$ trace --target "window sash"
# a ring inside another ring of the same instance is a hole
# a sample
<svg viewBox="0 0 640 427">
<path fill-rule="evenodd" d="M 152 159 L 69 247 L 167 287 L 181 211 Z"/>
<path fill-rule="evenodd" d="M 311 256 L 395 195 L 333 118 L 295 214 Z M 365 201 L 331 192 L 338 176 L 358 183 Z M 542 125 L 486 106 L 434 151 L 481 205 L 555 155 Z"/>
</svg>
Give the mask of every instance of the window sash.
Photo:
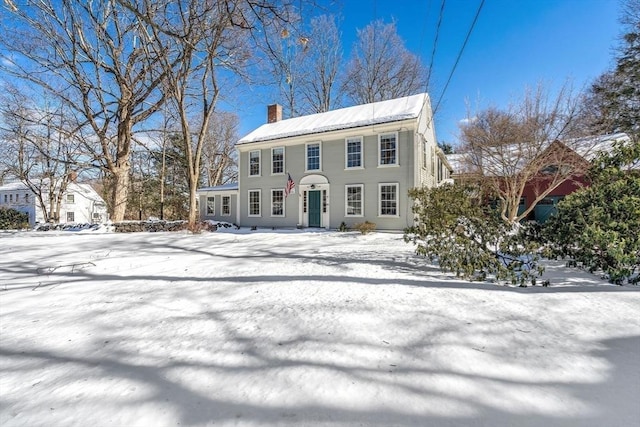
<svg viewBox="0 0 640 427">
<path fill-rule="evenodd" d="M 280 217 L 284 217 L 284 190 L 280 189 L 276 189 L 271 191 L 271 216 Z"/>
<path fill-rule="evenodd" d="M 260 190 L 250 190 L 248 193 L 248 216 L 261 216 L 260 195 Z"/>
<path fill-rule="evenodd" d="M 284 174 L 284 147 L 272 148 L 272 174 Z"/>
<path fill-rule="evenodd" d="M 346 199 L 345 204 L 345 216 L 363 216 L 363 185 L 347 185 L 345 191 L 345 195 Z"/>
<path fill-rule="evenodd" d="M 362 138 L 347 138 L 346 141 L 346 168 L 362 168 Z"/>
<path fill-rule="evenodd" d="M 379 136 L 379 166 L 398 165 L 397 159 L 397 134 L 386 134 Z"/>
<path fill-rule="evenodd" d="M 398 216 L 398 184 L 380 184 L 379 195 L 379 216 Z"/>
<path fill-rule="evenodd" d="M 260 176 L 260 151 L 250 151 L 249 154 L 249 176 Z"/>
<path fill-rule="evenodd" d="M 230 216 L 230 196 L 222 196 L 222 215 L 228 216 L 229 214 Z"/>
<path fill-rule="evenodd" d="M 206 211 L 207 215 L 215 215 L 215 196 L 211 197 L 207 197 L 206 206 Z"/>
<path fill-rule="evenodd" d="M 321 152 L 320 143 L 313 143 L 311 144 L 307 144 L 306 149 L 306 170 L 308 171 L 317 170 L 321 170 Z"/>
</svg>

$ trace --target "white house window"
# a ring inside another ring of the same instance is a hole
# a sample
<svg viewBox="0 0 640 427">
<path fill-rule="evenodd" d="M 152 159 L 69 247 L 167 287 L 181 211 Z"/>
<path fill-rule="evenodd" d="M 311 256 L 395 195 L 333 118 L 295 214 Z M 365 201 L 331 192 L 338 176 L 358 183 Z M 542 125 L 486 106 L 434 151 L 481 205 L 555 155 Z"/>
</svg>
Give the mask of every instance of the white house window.
<svg viewBox="0 0 640 427">
<path fill-rule="evenodd" d="M 260 161 L 261 153 L 258 149 L 257 151 L 253 151 L 249 152 L 249 176 L 260 176 Z"/>
<path fill-rule="evenodd" d="M 75 217 L 74 212 L 67 212 L 66 214 L 67 222 L 75 222 Z"/>
<path fill-rule="evenodd" d="M 352 168 L 363 168 L 362 157 L 362 137 L 353 137 L 351 138 L 346 138 L 345 143 L 346 164 L 345 166 L 347 169 Z"/>
<path fill-rule="evenodd" d="M 230 214 L 230 196 L 222 196 L 222 215 L 225 216 L 229 216 Z"/>
<path fill-rule="evenodd" d="M 284 190 L 280 189 L 273 189 L 271 192 L 271 216 L 280 217 L 284 216 Z"/>
<path fill-rule="evenodd" d="M 310 143 L 306 145 L 306 171 L 321 170 L 321 147 L 320 143 Z"/>
<path fill-rule="evenodd" d="M 363 185 L 345 185 L 345 195 L 346 199 L 345 206 L 345 216 L 354 216 L 356 217 L 363 216 Z"/>
<path fill-rule="evenodd" d="M 261 216 L 261 190 L 249 190 L 248 195 L 248 216 L 253 217 L 257 217 Z"/>
<path fill-rule="evenodd" d="M 211 197 L 207 197 L 206 207 L 206 211 L 207 215 L 215 215 L 215 196 Z"/>
<path fill-rule="evenodd" d="M 10 203 L 13 203 L 13 194 L 11 194 L 10 193 L 9 198 Z"/>
<path fill-rule="evenodd" d="M 66 202 L 69 204 L 73 204 L 75 203 L 75 199 L 74 194 L 71 193 L 66 195 Z"/>
<path fill-rule="evenodd" d="M 379 184 L 379 216 L 398 216 L 398 183 L 393 183 L 391 184 Z"/>
<path fill-rule="evenodd" d="M 24 195 L 25 203 L 29 203 L 29 194 L 27 193 Z"/>
<path fill-rule="evenodd" d="M 4 202 L 5 204 L 8 203 L 8 196 L 6 193 L 4 196 Z"/>
<path fill-rule="evenodd" d="M 285 151 L 284 147 L 278 147 L 272 149 L 272 174 L 284 174 L 285 167 L 284 164 L 284 159 Z"/>
<path fill-rule="evenodd" d="M 379 166 L 389 166 L 398 165 L 398 154 L 397 137 L 397 133 L 391 133 L 389 134 L 385 134 L 379 135 Z"/>
</svg>

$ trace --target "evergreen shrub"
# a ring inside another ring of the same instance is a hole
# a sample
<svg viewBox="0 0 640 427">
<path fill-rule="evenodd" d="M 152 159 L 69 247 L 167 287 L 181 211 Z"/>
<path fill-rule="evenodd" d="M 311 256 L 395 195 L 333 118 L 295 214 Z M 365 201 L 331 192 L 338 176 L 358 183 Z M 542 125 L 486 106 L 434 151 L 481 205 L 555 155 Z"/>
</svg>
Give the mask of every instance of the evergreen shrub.
<svg viewBox="0 0 640 427">
<path fill-rule="evenodd" d="M 410 189 L 409 195 L 414 201 L 413 211 L 415 215 L 414 225 L 405 229 L 404 240 L 416 245 L 416 253 L 438 264 L 441 270 L 454 273 L 458 276 L 470 280 L 485 280 L 491 277 L 503 281 L 524 286 L 528 283 L 535 284 L 535 277 L 542 273 L 542 268 L 538 264 L 539 257 L 536 245 L 524 239 L 523 226 L 509 224 L 501 220 L 496 210 L 478 200 L 476 188 L 455 184 L 431 188 Z"/>
<path fill-rule="evenodd" d="M 29 227 L 29 219 L 28 214 L 18 211 L 14 209 L 6 208 L 0 208 L 0 229 L 7 230 L 25 229 Z"/>
<path fill-rule="evenodd" d="M 547 242 L 548 255 L 568 259 L 568 265 L 580 266 L 592 272 L 602 271 L 610 282 L 617 284 L 639 283 L 640 277 L 640 141 L 628 145 L 616 147 L 611 156 L 602 156 L 595 161 L 589 175 L 592 185 L 572 193 L 557 205 L 558 211 L 544 225 L 543 234 Z"/>
</svg>

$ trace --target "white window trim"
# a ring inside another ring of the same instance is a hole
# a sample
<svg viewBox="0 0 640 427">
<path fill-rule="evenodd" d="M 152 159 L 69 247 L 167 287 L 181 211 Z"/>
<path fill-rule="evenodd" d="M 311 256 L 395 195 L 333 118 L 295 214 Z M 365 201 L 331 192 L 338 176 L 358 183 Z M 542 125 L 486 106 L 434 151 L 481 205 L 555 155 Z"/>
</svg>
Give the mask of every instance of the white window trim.
<svg viewBox="0 0 640 427">
<path fill-rule="evenodd" d="M 378 150 L 377 154 L 378 160 L 378 168 L 395 167 L 399 167 L 399 159 L 400 155 L 399 148 L 399 139 L 398 132 L 389 132 L 383 133 L 378 135 Z M 391 164 L 384 164 L 386 165 L 381 164 L 381 142 L 382 136 L 393 135 L 395 136 L 395 151 L 396 149 L 395 158 L 395 163 Z"/>
<path fill-rule="evenodd" d="M 364 217 L 364 209 L 365 205 L 364 200 L 364 185 L 362 184 L 346 184 L 345 187 L 345 217 L 353 218 L 358 217 Z M 361 191 L 361 214 L 357 215 L 348 213 L 348 188 L 351 187 L 359 187 Z"/>
<path fill-rule="evenodd" d="M 207 196 L 206 200 L 205 211 L 206 215 L 209 216 L 215 216 L 215 208 L 216 206 L 215 195 L 213 196 Z M 213 199 L 213 207 L 212 212 L 209 212 L 209 199 Z"/>
<path fill-rule="evenodd" d="M 274 188 L 276 189 L 271 189 L 271 208 L 270 213 L 271 213 L 270 217 L 285 217 L 286 215 L 285 209 L 286 207 L 286 200 L 284 196 L 284 189 L 282 188 Z M 282 214 L 280 215 L 274 215 L 273 212 L 274 203 L 274 199 L 273 195 L 274 191 L 281 191 L 283 199 L 282 200 Z"/>
<path fill-rule="evenodd" d="M 399 183 L 378 183 L 378 207 L 377 209 L 378 217 L 395 218 L 400 217 L 400 202 Z M 396 190 L 395 192 L 396 196 L 396 215 L 381 214 L 382 208 L 382 201 L 381 194 L 382 186 L 395 186 Z"/>
<path fill-rule="evenodd" d="M 223 195 L 222 197 L 221 195 L 221 216 L 231 216 L 231 196 L 227 196 Z M 229 209 L 229 213 L 224 214 L 224 198 L 227 197 L 229 201 L 229 206 L 228 204 Z"/>
<path fill-rule="evenodd" d="M 364 169 L 364 138 L 361 136 L 357 136 L 355 137 L 349 137 L 345 138 L 345 144 L 344 142 L 345 152 L 345 170 L 359 170 Z M 359 166 L 350 167 L 348 164 L 348 141 L 359 140 L 360 144 L 360 161 L 361 165 Z"/>
<path fill-rule="evenodd" d="M 247 196 L 248 206 L 247 204 L 248 212 L 247 210 L 248 217 L 261 217 L 262 209 L 262 204 L 261 189 L 251 189 L 247 191 Z M 258 214 L 251 214 L 251 193 L 252 193 L 256 191 L 259 195 L 258 204 Z"/>
<path fill-rule="evenodd" d="M 304 154 L 305 158 L 305 172 L 322 172 L 322 142 L 320 141 L 317 141 L 313 142 L 305 143 L 305 150 Z M 316 145 L 316 143 L 319 147 L 319 168 L 317 169 L 310 170 L 308 167 L 308 146 L 311 145 Z"/>
<path fill-rule="evenodd" d="M 65 196 L 65 203 L 68 204 L 75 204 L 75 194 L 73 193 L 67 193 Z M 18 195 L 16 195 L 16 202 L 18 199 Z"/>
<path fill-rule="evenodd" d="M 263 150 L 252 150 L 248 152 L 248 176 L 251 177 L 260 177 L 261 175 L 261 151 Z M 255 153 L 256 151 L 258 154 L 258 173 L 252 175 L 251 172 L 251 153 Z"/>
<path fill-rule="evenodd" d="M 271 175 L 277 176 L 280 175 L 284 175 L 286 170 L 286 150 L 284 146 L 280 146 L 282 147 L 273 147 L 271 150 Z M 282 167 L 282 172 L 276 173 L 273 172 L 273 154 L 275 149 L 282 149 L 282 155 L 283 157 L 282 162 L 283 166 Z"/>
</svg>

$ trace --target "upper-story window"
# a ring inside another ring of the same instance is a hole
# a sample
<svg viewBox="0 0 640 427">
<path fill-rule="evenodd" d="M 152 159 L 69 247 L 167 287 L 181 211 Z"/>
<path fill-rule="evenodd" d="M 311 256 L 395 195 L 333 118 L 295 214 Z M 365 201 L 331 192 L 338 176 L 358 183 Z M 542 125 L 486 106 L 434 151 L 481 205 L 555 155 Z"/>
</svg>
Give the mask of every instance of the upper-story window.
<svg viewBox="0 0 640 427">
<path fill-rule="evenodd" d="M 29 203 L 29 193 L 25 193 L 24 197 L 25 201 L 25 203 Z"/>
<path fill-rule="evenodd" d="M 5 204 L 8 203 L 8 195 L 6 194 L 4 194 L 4 202 Z"/>
<path fill-rule="evenodd" d="M 317 143 L 310 143 L 306 144 L 306 171 L 317 171 L 321 170 L 321 145 L 318 141 Z"/>
<path fill-rule="evenodd" d="M 70 204 L 76 203 L 75 202 L 75 197 L 73 193 L 70 193 L 66 195 L 66 202 Z"/>
<path fill-rule="evenodd" d="M 13 203 L 13 194 L 11 194 L 10 193 L 9 198 L 10 203 Z"/>
<path fill-rule="evenodd" d="M 398 165 L 398 154 L 397 133 L 391 133 L 387 134 L 383 134 L 379 135 L 379 166 L 394 166 Z"/>
<path fill-rule="evenodd" d="M 284 147 L 278 147 L 272 149 L 272 174 L 284 174 L 285 168 L 284 160 L 285 156 L 285 151 Z"/>
<path fill-rule="evenodd" d="M 345 166 L 347 169 L 352 168 L 363 168 L 362 153 L 362 137 L 352 137 L 350 138 L 346 138 L 345 143 L 345 154 L 346 162 Z"/>
<path fill-rule="evenodd" d="M 261 154 L 260 150 L 255 150 L 257 151 L 250 151 L 249 154 L 249 176 L 259 176 L 261 175 L 260 168 L 260 160 Z"/>
</svg>

